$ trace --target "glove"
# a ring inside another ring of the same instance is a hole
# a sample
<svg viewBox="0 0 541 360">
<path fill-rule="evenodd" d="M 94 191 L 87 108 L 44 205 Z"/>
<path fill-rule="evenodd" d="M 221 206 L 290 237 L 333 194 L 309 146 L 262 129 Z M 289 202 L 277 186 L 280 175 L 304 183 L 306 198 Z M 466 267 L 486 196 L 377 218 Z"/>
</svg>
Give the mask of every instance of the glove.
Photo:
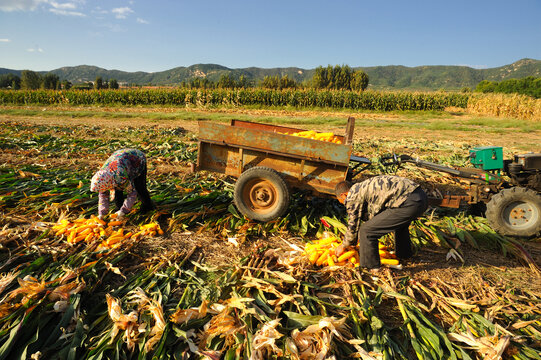
<svg viewBox="0 0 541 360">
<path fill-rule="evenodd" d="M 118 220 L 122 220 L 125 216 L 126 215 L 123 211 L 119 210 L 115 213 L 116 215 L 116 219 Z"/>
</svg>

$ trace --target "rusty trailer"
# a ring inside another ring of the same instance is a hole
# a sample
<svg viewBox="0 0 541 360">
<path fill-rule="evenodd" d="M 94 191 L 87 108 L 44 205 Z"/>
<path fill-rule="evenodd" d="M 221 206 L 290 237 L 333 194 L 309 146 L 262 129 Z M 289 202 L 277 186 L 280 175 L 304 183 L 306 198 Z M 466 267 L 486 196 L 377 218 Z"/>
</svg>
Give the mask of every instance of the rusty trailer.
<svg viewBox="0 0 541 360">
<path fill-rule="evenodd" d="M 334 195 L 336 185 L 342 181 L 349 180 L 358 166 L 371 164 L 368 159 L 352 156 L 352 144 L 355 118 L 348 118 L 345 136 L 335 135 L 340 139 L 341 144 L 293 136 L 291 134 L 305 130 L 295 128 L 236 120 L 232 120 L 230 124 L 226 124 L 204 121 L 199 121 L 199 135 L 198 156 L 196 170 L 206 170 L 236 177 L 234 200 L 238 210 L 252 220 L 269 221 L 281 216 L 289 206 L 290 192 L 293 188 L 307 190 L 319 195 Z M 350 161 L 357 163 L 354 168 L 350 168 Z"/>
</svg>

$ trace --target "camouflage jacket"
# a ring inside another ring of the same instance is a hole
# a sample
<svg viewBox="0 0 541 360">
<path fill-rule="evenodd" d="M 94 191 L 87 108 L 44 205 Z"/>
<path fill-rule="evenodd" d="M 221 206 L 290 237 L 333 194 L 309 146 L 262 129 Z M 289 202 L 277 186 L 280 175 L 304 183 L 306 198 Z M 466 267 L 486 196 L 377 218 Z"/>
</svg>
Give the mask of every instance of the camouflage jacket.
<svg viewBox="0 0 541 360">
<path fill-rule="evenodd" d="M 407 198 L 419 185 L 408 179 L 396 176 L 391 176 L 385 175 L 369 178 L 352 186 L 348 193 L 345 203 L 348 216 L 348 225 L 344 240 L 344 244 L 348 246 L 356 243 L 358 230 L 361 225 L 361 220 L 368 220 L 382 211 L 388 208 L 395 208 L 400 206 Z"/>
</svg>

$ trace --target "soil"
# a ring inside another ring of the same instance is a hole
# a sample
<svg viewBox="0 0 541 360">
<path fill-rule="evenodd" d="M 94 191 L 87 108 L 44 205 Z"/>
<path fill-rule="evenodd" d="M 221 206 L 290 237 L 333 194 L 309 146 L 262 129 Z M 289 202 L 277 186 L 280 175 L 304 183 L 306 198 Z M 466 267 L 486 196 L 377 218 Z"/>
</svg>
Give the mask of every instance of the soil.
<svg viewBox="0 0 541 360">
<path fill-rule="evenodd" d="M 487 284 L 508 289 L 528 289 L 535 292 L 541 291 L 541 283 L 539 274 L 510 256 L 505 257 L 500 253 L 468 248 L 463 248 L 464 262 L 452 259 L 447 260 L 447 251 L 442 248 L 424 248 L 405 267 L 403 271 L 391 271 L 397 279 L 404 276 L 414 279 L 454 284 L 459 288 L 475 289 Z M 160 239 L 144 240 L 132 252 L 133 258 L 141 260 L 166 253 L 188 254 L 193 250 L 192 258 L 203 260 L 211 266 L 231 265 L 261 246 L 284 246 L 282 238 L 267 238 L 247 240 L 238 246 L 218 237 L 210 231 L 202 231 L 198 233 L 174 232 Z M 487 132 L 482 129 L 468 131 L 452 130 L 439 131 L 420 129 L 368 126 L 364 126 L 355 130 L 355 141 L 378 139 L 402 141 L 407 138 L 413 141 L 453 141 L 459 144 L 478 144 L 481 138 L 485 145 L 496 145 L 513 148 L 529 145 L 533 151 L 541 151 L 540 132 L 522 133 L 518 136 L 514 136 L 513 131 L 497 132 Z M 109 128 L 136 127 L 181 128 L 197 135 L 197 122 L 184 120 L 150 120 L 142 118 L 90 118 L 42 116 L 25 117 L 0 114 L 0 122 L 7 121 L 32 124 L 76 126 L 88 125 Z M 37 163 L 46 167 L 67 167 L 75 165 L 96 168 L 100 165 L 103 159 L 97 156 L 83 159 L 45 158 L 39 154 L 31 151 L 13 151 L 4 149 L 0 154 L 0 163 L 17 165 Z M 219 110 L 231 114 L 248 114 L 256 116 L 277 116 L 306 117 L 312 115 L 321 117 L 327 115 L 347 117 L 342 113 L 335 113 L 259 110 L 236 110 Z M 173 174 L 177 176 L 187 173 L 190 168 L 166 164 L 153 165 L 152 171 L 159 174 Z M 525 246 L 539 266 L 541 266 L 541 239 L 526 242 Z M 368 114 L 347 114 L 360 119 L 382 120 L 387 119 L 400 120 L 400 116 L 391 114 Z M 154 111 L 147 108 L 99 108 L 99 111 L 119 111 L 133 113 Z M 325 125 L 310 125 L 314 129 L 324 131 L 343 132 L 342 128 Z M 179 109 L 159 108 L 160 112 L 173 112 Z M 288 242 L 296 242 L 302 244 L 298 239 L 288 238 Z M 201 114 L 212 112 L 204 109 Z M 292 127 L 302 127 L 292 123 Z M 58 106 L 55 111 L 62 110 Z"/>
</svg>

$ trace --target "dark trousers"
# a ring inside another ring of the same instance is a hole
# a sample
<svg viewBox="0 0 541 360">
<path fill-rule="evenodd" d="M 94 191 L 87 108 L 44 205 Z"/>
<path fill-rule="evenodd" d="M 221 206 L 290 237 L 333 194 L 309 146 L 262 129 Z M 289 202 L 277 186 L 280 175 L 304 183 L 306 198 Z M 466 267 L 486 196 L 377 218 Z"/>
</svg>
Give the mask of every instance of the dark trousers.
<svg viewBox="0 0 541 360">
<path fill-rule="evenodd" d="M 152 202 L 147 188 L 146 183 L 147 168 L 145 163 L 142 173 L 138 177 L 134 178 L 132 183 L 137 194 L 142 204 L 140 209 L 143 213 L 155 208 Z M 115 203 L 118 209 L 122 207 L 125 197 L 125 195 L 123 191 L 119 189 L 115 189 Z"/>
<path fill-rule="evenodd" d="M 411 242 L 408 228 L 412 221 L 422 215 L 427 208 L 428 202 L 426 193 L 419 187 L 411 193 L 403 204 L 397 208 L 390 208 L 386 209 L 361 225 L 358 234 L 358 238 L 360 262 L 360 267 L 371 268 L 377 268 L 381 266 L 380 261 L 378 245 L 378 240 L 383 236 L 394 231 L 395 239 L 395 254 L 400 259 L 405 259 L 410 258 L 413 254 L 411 246 Z"/>
</svg>

